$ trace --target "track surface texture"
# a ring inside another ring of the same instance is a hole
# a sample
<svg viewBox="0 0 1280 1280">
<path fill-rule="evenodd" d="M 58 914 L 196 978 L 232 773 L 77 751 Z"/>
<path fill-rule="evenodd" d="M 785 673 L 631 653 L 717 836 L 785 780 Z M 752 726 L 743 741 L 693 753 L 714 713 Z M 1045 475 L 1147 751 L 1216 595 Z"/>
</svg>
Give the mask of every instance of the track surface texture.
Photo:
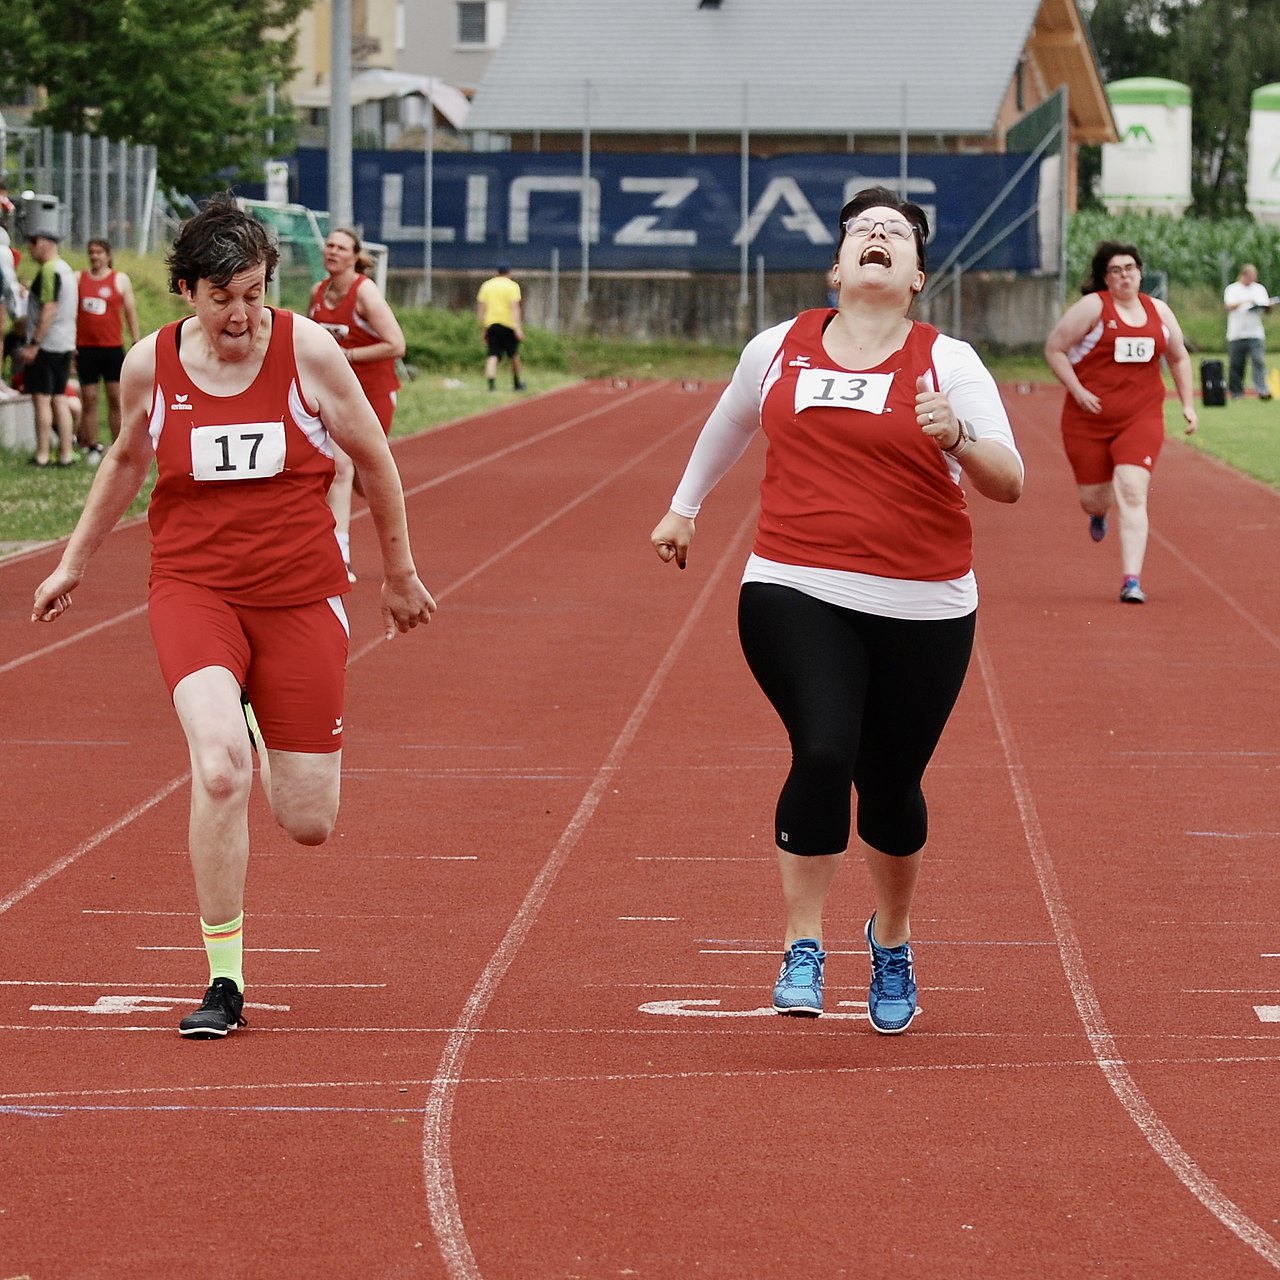
<svg viewBox="0 0 1280 1280">
<path fill-rule="evenodd" d="M 69 614 L 52 627 L 27 622 L 31 596 L 57 547 L 0 562 L 4 846 L 0 896 L 0 1278 L 548 1278 L 661 1277 L 1264 1277 L 1280 1272 L 1280 820 L 1276 802 L 1280 739 L 1280 496 L 1174 441 L 1153 483 L 1146 606 L 1121 606 L 1115 537 L 1092 545 L 1057 438 L 1058 389 L 1005 392 L 1029 474 L 1024 501 L 1009 509 L 973 499 L 982 600 L 976 653 L 961 700 L 926 780 L 932 823 L 913 927 L 923 1012 L 906 1036 L 878 1037 L 866 1021 L 866 873 L 851 857 L 827 909 L 827 1014 L 811 1021 L 768 1012 L 783 926 L 771 835 L 774 798 L 787 766 L 786 738 L 742 663 L 734 627 L 737 584 L 750 544 L 762 456 L 758 443 L 707 503 L 686 572 L 661 564 L 648 545 L 717 386 L 596 382 L 527 401 L 396 444 L 421 574 L 441 604 L 432 626 L 388 643 L 379 638 L 371 522 L 357 518 L 343 802 L 337 834 L 319 850 L 291 845 L 255 789 L 246 931 L 247 1027 L 224 1041 L 184 1042 L 175 1027 L 206 985 L 186 844 L 188 762 L 146 632 L 146 524 L 121 526 L 99 552 Z"/>
</svg>

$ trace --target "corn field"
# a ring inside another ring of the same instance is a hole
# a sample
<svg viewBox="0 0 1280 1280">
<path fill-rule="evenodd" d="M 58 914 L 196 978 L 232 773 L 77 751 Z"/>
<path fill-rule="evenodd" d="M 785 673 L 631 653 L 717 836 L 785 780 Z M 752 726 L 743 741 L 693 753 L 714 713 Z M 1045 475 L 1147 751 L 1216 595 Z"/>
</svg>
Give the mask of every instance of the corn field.
<svg viewBox="0 0 1280 1280">
<path fill-rule="evenodd" d="M 1069 219 L 1067 242 L 1067 281 L 1068 297 L 1085 278 L 1096 245 L 1107 238 L 1133 244 L 1139 248 L 1146 273 L 1166 272 L 1170 286 L 1208 285 L 1220 290 L 1237 276 L 1241 262 L 1253 262 L 1258 268 L 1260 279 L 1274 289 L 1280 284 L 1280 226 L 1259 224 L 1250 218 L 1212 220 L 1162 215 L 1125 214 L 1115 215 L 1091 211 L 1077 213 Z"/>
</svg>

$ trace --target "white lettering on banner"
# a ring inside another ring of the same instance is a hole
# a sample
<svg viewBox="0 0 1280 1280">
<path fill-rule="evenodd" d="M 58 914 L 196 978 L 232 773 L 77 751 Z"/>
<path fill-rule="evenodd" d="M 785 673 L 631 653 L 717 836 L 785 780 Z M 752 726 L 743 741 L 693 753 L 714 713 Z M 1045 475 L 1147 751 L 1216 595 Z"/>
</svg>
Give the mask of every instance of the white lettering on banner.
<svg viewBox="0 0 1280 1280">
<path fill-rule="evenodd" d="M 416 225 L 406 225 L 403 216 L 403 173 L 383 173 L 382 178 L 382 209 L 381 236 L 386 240 L 423 239 L 425 230 L 425 218 Z M 450 227 L 432 226 L 432 242 L 450 243 L 455 239 L 455 230 Z"/>
<path fill-rule="evenodd" d="M 196 427 L 191 432 L 192 476 L 199 481 L 228 481 L 269 478 L 284 470 L 286 444 L 283 421 Z"/>
<path fill-rule="evenodd" d="M 660 219 L 654 215 L 638 215 L 628 222 L 614 235 L 613 244 L 622 245 L 692 246 L 697 245 L 697 232 L 692 230 L 653 230 Z M 697 190 L 699 183 L 697 178 L 624 178 L 620 182 L 622 192 L 658 193 L 658 198 L 652 202 L 654 208 L 667 209 L 678 208 Z"/>
<path fill-rule="evenodd" d="M 793 212 L 782 216 L 782 224 L 786 230 L 804 234 L 813 245 L 833 244 L 834 239 L 814 210 L 794 178 L 772 178 L 748 215 L 745 230 L 740 228 L 731 241 L 736 246 L 741 246 L 743 242 L 752 243 L 775 208 L 784 202 Z"/>
<path fill-rule="evenodd" d="M 529 223 L 531 198 L 536 193 L 581 193 L 584 184 L 580 176 L 528 176 L 515 179 L 509 188 L 508 240 L 514 244 L 529 243 Z M 579 214 L 579 243 L 599 243 L 601 192 L 599 180 L 589 179 L 587 183 L 587 208 Z"/>
<path fill-rule="evenodd" d="M 1146 363 L 1151 361 L 1155 353 L 1155 338 L 1148 337 L 1117 337 L 1114 350 L 1114 361 L 1118 363 Z"/>
<path fill-rule="evenodd" d="M 853 373 L 819 368 L 800 370 L 796 378 L 795 412 L 811 407 L 851 409 L 873 414 L 882 414 L 893 379 L 893 374 Z"/>
<path fill-rule="evenodd" d="M 469 175 L 466 184 L 466 216 L 465 239 L 467 243 L 476 244 L 484 243 L 486 236 L 488 193 L 488 177 L 482 174 Z"/>
</svg>

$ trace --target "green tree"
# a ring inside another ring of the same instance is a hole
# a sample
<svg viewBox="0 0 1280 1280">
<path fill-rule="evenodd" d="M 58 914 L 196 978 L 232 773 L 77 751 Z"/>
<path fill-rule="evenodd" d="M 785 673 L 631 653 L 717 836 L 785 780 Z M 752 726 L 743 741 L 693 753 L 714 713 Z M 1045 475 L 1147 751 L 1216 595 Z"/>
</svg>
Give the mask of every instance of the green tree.
<svg viewBox="0 0 1280 1280">
<path fill-rule="evenodd" d="M 1248 136 L 1253 90 L 1280 79 L 1280 7 L 1272 0 L 1201 0 L 1187 7 L 1171 34 L 1171 76 L 1189 85 L 1192 92 L 1192 191 L 1196 212 L 1209 215 L 1241 214 L 1246 208 Z"/>
<path fill-rule="evenodd" d="M 1090 30 L 1106 82 L 1136 76 L 1162 76 L 1188 84 L 1192 93 L 1192 193 L 1195 212 L 1207 215 L 1244 214 L 1246 202 L 1247 144 L 1252 90 L 1280 79 L 1280 7 L 1275 0 L 1097 0 L 1087 12 Z M 1087 205 L 1100 169 L 1100 148 L 1082 149 L 1079 174 L 1082 205 Z"/>
<path fill-rule="evenodd" d="M 0 90 L 12 94 L 34 89 L 39 103 L 33 123 L 157 147 L 158 178 L 173 190 L 197 193 L 222 182 L 258 176 L 268 155 L 267 130 L 274 130 L 276 153 L 291 149 L 294 117 L 281 94 L 274 114 L 268 114 L 268 85 L 284 85 L 291 76 L 295 39 L 281 35 L 314 0 L 200 0 L 29 0 L 6 9 L 4 41 L 0 45 Z"/>
</svg>

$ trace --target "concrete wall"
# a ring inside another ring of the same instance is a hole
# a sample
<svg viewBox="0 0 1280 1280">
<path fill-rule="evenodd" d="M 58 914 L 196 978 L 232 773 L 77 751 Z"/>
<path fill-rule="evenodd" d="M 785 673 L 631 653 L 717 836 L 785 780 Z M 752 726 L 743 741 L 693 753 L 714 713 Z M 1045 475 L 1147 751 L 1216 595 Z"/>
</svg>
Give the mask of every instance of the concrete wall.
<svg viewBox="0 0 1280 1280">
<path fill-rule="evenodd" d="M 23 395 L 0 398 L 0 444 L 9 449 L 35 451 L 36 439 L 33 403 L 30 397 Z"/>
<path fill-rule="evenodd" d="M 751 277 L 745 306 L 741 301 L 738 275 L 592 273 L 586 307 L 582 306 L 577 275 L 560 274 L 556 301 L 549 272 L 515 272 L 523 291 L 525 321 L 529 326 L 639 341 L 679 339 L 726 345 L 739 344 L 758 330 L 791 317 L 801 310 L 826 304 L 823 273 L 765 275 L 763 307 L 757 304 L 755 276 Z M 972 275 L 963 277 L 958 325 L 950 284 L 916 311 L 917 317 L 975 345 L 1011 351 L 1038 351 L 1060 314 L 1059 285 L 1055 277 L 1009 277 Z M 474 310 L 477 288 L 488 272 L 436 272 L 433 276 L 433 303 L 440 308 Z M 424 296 L 422 272 L 391 271 L 386 288 L 393 305 L 420 305 Z"/>
</svg>

